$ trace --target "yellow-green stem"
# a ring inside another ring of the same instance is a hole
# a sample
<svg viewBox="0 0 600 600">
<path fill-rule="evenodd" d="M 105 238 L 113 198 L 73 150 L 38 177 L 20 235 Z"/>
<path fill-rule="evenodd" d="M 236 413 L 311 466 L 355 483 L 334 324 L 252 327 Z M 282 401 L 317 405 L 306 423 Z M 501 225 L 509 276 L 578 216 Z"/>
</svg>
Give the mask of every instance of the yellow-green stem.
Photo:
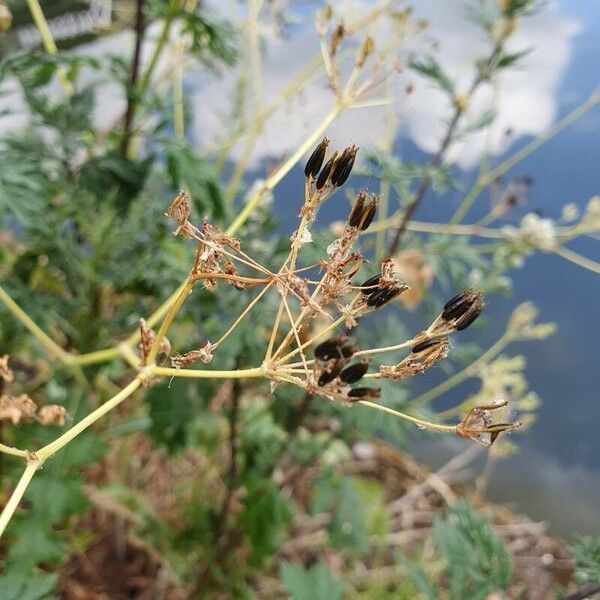
<svg viewBox="0 0 600 600">
<path fill-rule="evenodd" d="M 359 400 L 358 403 L 403 419 L 412 422 L 418 426 L 439 432 L 456 432 L 456 425 L 446 425 L 438 424 L 423 420 L 401 412 L 397 411 L 386 406 L 363 400 Z"/>
<path fill-rule="evenodd" d="M 17 449 L 18 448 L 8 446 L 4 444 L 0 443 L 0 452 L 6 454 L 20 457 L 24 458 L 28 456 L 28 452 L 23 450 Z"/>
<path fill-rule="evenodd" d="M 32 461 L 27 463 L 27 465 L 16 487 L 0 515 L 0 539 L 3 534 L 22 498 L 33 476 L 42 463 L 41 461 Z"/>
<path fill-rule="evenodd" d="M 117 394 L 92 412 L 67 431 L 52 442 L 39 450 L 34 454 L 42 461 L 47 459 L 71 441 L 103 416 L 112 410 L 123 401 L 134 393 L 142 384 L 145 379 L 152 375 L 152 368 L 147 368 L 139 375 Z"/>
<path fill-rule="evenodd" d="M 40 35 L 45 51 L 52 55 L 56 54 L 58 50 L 55 41 L 49 28 L 45 17 L 38 0 L 26 0 L 29 9 L 37 29 Z M 66 95 L 71 96 L 74 92 L 73 86 L 68 79 L 64 68 L 60 67 L 57 72 L 61 84 Z"/>
<path fill-rule="evenodd" d="M 585 114 L 600 101 L 600 91 L 596 90 L 588 97 L 588 99 L 541 135 L 537 137 L 520 150 L 481 177 L 478 178 L 472 189 L 464 199 L 454 214 L 449 223 L 453 225 L 461 222 L 477 198 L 484 187 L 506 173 L 517 164 L 559 133 L 561 132 Z"/>
<path fill-rule="evenodd" d="M 163 367 L 154 367 L 153 374 L 162 377 L 206 378 L 224 379 L 257 378 L 265 375 L 264 370 L 260 367 L 247 369 L 231 370 L 202 370 L 182 369 Z"/>
<path fill-rule="evenodd" d="M 261 189 L 256 191 L 240 212 L 237 217 L 227 230 L 227 235 L 234 235 L 246 221 L 263 198 L 265 194 L 272 190 L 294 166 L 303 155 L 313 146 L 339 114 L 344 105 L 340 103 L 336 103 L 311 133 L 297 149 L 291 154 L 289 158 L 276 169 L 267 179 Z"/>
<path fill-rule="evenodd" d="M 64 350 L 45 333 L 14 301 L 8 293 L 0 286 L 0 299 L 17 320 L 22 324 L 47 351 L 61 362 L 65 364 L 69 364 L 71 360 L 71 355 Z"/>
</svg>

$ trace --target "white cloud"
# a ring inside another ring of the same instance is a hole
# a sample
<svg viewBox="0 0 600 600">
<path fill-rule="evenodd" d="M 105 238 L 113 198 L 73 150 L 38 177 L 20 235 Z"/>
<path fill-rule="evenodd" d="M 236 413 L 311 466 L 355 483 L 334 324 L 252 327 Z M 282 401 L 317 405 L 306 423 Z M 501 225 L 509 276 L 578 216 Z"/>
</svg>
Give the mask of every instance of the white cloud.
<svg viewBox="0 0 600 600">
<path fill-rule="evenodd" d="M 491 152 L 499 153 L 520 136 L 537 134 L 549 127 L 556 116 L 560 78 L 569 64 L 571 40 L 580 29 L 580 25 L 560 15 L 556 3 L 550 2 L 543 11 L 525 20 L 511 43 L 510 49 L 534 48 L 518 69 L 507 71 L 501 78 L 498 115 L 491 141 Z M 421 0 L 417 5 L 415 16 L 429 19 L 431 26 L 425 37 L 439 41 L 438 59 L 462 88 L 468 86 L 473 58 L 485 51 L 482 34 L 465 16 L 465 0 Z M 279 159 L 301 141 L 329 110 L 333 102 L 332 94 L 322 78 L 311 81 L 301 94 L 276 112 L 257 141 L 253 154 L 253 165 L 266 158 Z M 288 38 L 282 39 L 274 35 L 274 21 L 264 25 L 265 43 L 264 48 L 262 106 L 268 105 L 319 51 L 312 20 L 312 10 L 301 11 L 306 24 L 292 29 Z M 227 71 L 216 76 L 186 68 L 185 85 L 191 94 L 194 116 L 193 132 L 196 142 L 203 145 L 216 140 L 226 129 L 237 80 L 237 72 Z M 402 119 L 402 132 L 428 153 L 435 151 L 442 135 L 449 108 L 446 98 L 429 83 L 413 75 L 404 73 L 396 77 L 396 90 L 402 91 L 409 80 L 416 84 L 414 93 L 395 104 L 393 109 Z M 354 141 L 364 147 L 379 142 L 385 132 L 383 108 L 347 110 L 327 131 L 338 147 Z M 105 85 L 99 96 L 95 118 L 102 127 L 109 126 L 123 110 L 126 101 L 115 86 Z M 485 141 L 485 133 L 479 132 L 453 147 L 450 159 L 466 169 L 478 163 Z M 99 39 L 78 49 L 83 53 L 102 54 L 108 51 L 129 56 L 133 40 L 130 31 Z M 469 110 L 473 116 L 490 107 L 492 91 L 488 85 L 477 94 Z M 244 16 L 238 2 L 213 3 L 218 11 L 232 19 L 239 20 Z M 336 9 L 356 17 L 364 7 L 374 3 L 345 0 L 335 5 Z M 158 71 L 168 76 L 179 56 L 175 47 L 180 35 L 173 35 L 172 53 L 160 63 Z M 382 45 L 390 32 L 390 24 L 384 22 L 376 32 L 377 45 Z M 2 119 L 0 129 L 21 126 L 20 122 Z M 147 63 L 153 46 L 152 40 L 144 46 L 143 57 Z M 14 95 L 0 99 L 2 109 L 8 103 L 14 106 Z M 155 24 L 149 39 L 154 40 L 161 24 Z M 243 142 L 233 150 L 234 159 L 241 154 Z M 503 133 L 508 127 L 513 132 L 509 139 Z M 243 60 L 240 68 L 247 69 Z"/>
</svg>

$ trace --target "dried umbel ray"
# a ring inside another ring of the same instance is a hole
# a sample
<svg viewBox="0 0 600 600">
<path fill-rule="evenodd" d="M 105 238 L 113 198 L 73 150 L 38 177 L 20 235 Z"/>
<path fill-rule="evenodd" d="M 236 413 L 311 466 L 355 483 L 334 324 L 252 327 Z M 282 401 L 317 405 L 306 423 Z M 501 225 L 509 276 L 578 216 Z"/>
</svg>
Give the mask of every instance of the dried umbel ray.
<svg viewBox="0 0 600 600">
<path fill-rule="evenodd" d="M 274 386 L 285 383 L 294 385 L 311 394 L 346 404 L 359 402 L 440 431 L 452 431 L 481 443 L 481 436 L 488 433 L 492 442 L 500 431 L 514 427 L 507 424 L 493 425 L 485 421 L 487 411 L 477 410 L 460 425 L 437 425 L 397 412 L 369 401 L 380 397 L 381 389 L 375 385 L 365 385 L 363 381 L 385 379 L 398 380 L 420 373 L 448 355 L 449 335 L 465 329 L 475 321 L 485 306 L 482 294 L 469 288 L 448 301 L 427 329 L 418 333 L 411 339 L 394 346 L 362 349 L 347 335 L 335 334 L 336 329 L 343 327 L 348 331 L 355 327 L 363 316 L 381 309 L 401 296 L 409 287 L 402 279 L 391 259 L 381 262 L 379 273 L 361 282 L 360 272 L 366 260 L 356 246 L 357 239 L 371 224 L 376 214 L 378 198 L 367 191 L 360 191 L 354 201 L 342 231 L 327 249 L 326 254 L 317 264 L 298 267 L 301 248 L 312 240 L 311 231 L 320 207 L 350 176 L 359 149 L 354 145 L 328 155 L 330 140 L 324 137 L 309 157 L 305 167 L 304 201 L 299 212 L 299 225 L 290 238 L 290 252 L 277 271 L 273 271 L 244 252 L 241 241 L 224 233 L 205 219 L 199 227 L 190 222 L 191 204 L 185 192 L 180 192 L 173 200 L 166 213 L 177 225 L 175 233 L 197 240 L 195 259 L 188 281 L 191 287 L 200 282 L 206 289 L 214 292 L 219 283 L 227 283 L 246 295 L 256 288 L 260 290 L 217 341 L 204 340 L 202 346 L 171 358 L 172 365 L 180 370 L 197 362 L 209 363 L 217 356 L 219 347 L 268 292 L 279 296 L 278 312 L 265 335 L 266 350 L 261 367 L 262 373 Z M 396 353 L 404 350 L 408 355 L 369 374 L 370 354 Z M 326 325 L 319 330 L 314 329 L 315 316 L 326 320 Z M 156 352 L 141 352 L 145 360 L 154 360 Z M 156 345 L 156 338 L 148 333 L 148 343 Z"/>
</svg>

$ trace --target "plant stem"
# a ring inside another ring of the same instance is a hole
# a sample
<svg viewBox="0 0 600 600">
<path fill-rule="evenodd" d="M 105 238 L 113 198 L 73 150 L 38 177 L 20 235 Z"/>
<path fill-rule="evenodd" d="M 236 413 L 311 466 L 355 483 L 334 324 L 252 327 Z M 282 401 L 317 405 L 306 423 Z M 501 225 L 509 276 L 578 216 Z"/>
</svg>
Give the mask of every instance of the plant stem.
<svg viewBox="0 0 600 600">
<path fill-rule="evenodd" d="M 2 453 L 20 457 L 25 458 L 28 456 L 28 451 L 20 450 L 16 448 L 8 446 L 0 442 L 0 453 Z"/>
<path fill-rule="evenodd" d="M 121 352 L 117 346 L 79 355 L 69 354 L 69 363 L 75 365 L 83 366 L 108 361 L 121 355 Z"/>
<path fill-rule="evenodd" d="M 62 435 L 49 444 L 38 450 L 35 454 L 42 462 L 51 456 L 71 441 L 103 416 L 112 410 L 136 391 L 142 384 L 144 380 L 151 376 L 152 372 L 152 368 L 146 368 L 146 370 L 135 378 L 117 394 L 88 415 Z"/>
<path fill-rule="evenodd" d="M 508 333 L 504 333 L 490 348 L 471 364 L 433 388 L 411 400 L 408 404 L 412 407 L 425 404 L 451 389 L 472 375 L 479 367 L 498 354 L 510 343 L 512 339 Z"/>
<path fill-rule="evenodd" d="M 230 370 L 208 370 L 182 369 L 163 367 L 154 367 L 153 374 L 162 377 L 206 378 L 223 379 L 257 378 L 265 375 L 264 370 L 260 367 L 246 369 Z"/>
<path fill-rule="evenodd" d="M 266 180 L 262 188 L 255 193 L 248 201 L 232 224 L 228 228 L 226 232 L 229 235 L 234 235 L 245 222 L 266 194 L 273 189 L 294 166 L 298 161 L 316 142 L 322 135 L 327 128 L 335 119 L 343 108 L 344 104 L 337 102 L 311 133 L 286 160 L 278 167 L 274 171 Z"/>
<path fill-rule="evenodd" d="M 363 400 L 359 400 L 357 403 L 395 416 L 411 422 L 418 426 L 439 432 L 456 432 L 456 425 L 446 425 L 438 424 L 423 420 L 401 412 L 397 411 L 386 406 Z"/>
<path fill-rule="evenodd" d="M 518 151 L 483 176 L 478 178 L 473 187 L 456 210 L 449 222 L 453 226 L 461 222 L 483 189 L 492 182 L 502 176 L 517 164 L 584 115 L 600 101 L 600 91 L 596 90 L 580 105 L 556 123 L 545 132 L 537 137 Z"/>
<path fill-rule="evenodd" d="M 137 85 L 140 67 L 141 49 L 145 27 L 144 22 L 144 0 L 136 0 L 135 35 L 135 42 L 131 65 L 129 87 L 127 95 L 127 105 L 124 117 L 123 132 L 123 137 L 121 143 L 121 150 L 124 155 L 129 156 L 133 122 L 136 108 L 139 99 Z"/>
<path fill-rule="evenodd" d="M 599 263 L 581 255 L 563 246 L 559 246 L 553 249 L 554 253 L 571 262 L 581 267 L 589 270 L 595 273 L 600 273 L 600 263 Z"/>
<path fill-rule="evenodd" d="M 64 364 L 69 364 L 71 360 L 71 355 L 63 349 L 55 342 L 20 308 L 6 291 L 0 285 L 0 299 L 12 314 L 34 337 L 51 355 L 55 356 L 58 360 Z"/>
<path fill-rule="evenodd" d="M 33 460 L 35 461 L 29 461 L 17 485 L 3 510 L 0 515 L 0 539 L 3 534 L 27 488 L 36 471 L 41 465 L 43 461 Z"/>
<path fill-rule="evenodd" d="M 43 12 L 38 0 L 26 0 L 29 9 L 37 29 L 40 35 L 45 51 L 52 55 L 57 54 L 58 50 L 55 41 L 49 28 Z M 64 68 L 60 67 L 57 72 L 59 80 L 67 97 L 73 96 L 74 91 L 73 87 L 68 78 Z"/>
<path fill-rule="evenodd" d="M 161 342 L 167 333 L 170 326 L 177 313 L 187 298 L 192 289 L 193 285 L 190 281 L 189 275 L 183 287 L 182 285 L 181 291 L 170 307 L 161 325 L 147 357 L 146 364 L 152 364 L 157 354 Z"/>
</svg>

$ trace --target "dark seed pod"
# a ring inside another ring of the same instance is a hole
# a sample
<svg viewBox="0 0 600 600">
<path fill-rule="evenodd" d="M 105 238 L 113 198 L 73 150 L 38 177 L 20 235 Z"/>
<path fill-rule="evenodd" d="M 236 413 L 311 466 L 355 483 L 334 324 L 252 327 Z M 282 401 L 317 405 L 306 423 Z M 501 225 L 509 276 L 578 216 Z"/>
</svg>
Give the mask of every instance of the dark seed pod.
<svg viewBox="0 0 600 600">
<path fill-rule="evenodd" d="M 352 227 L 359 227 L 362 217 L 366 196 L 365 192 L 360 192 L 355 200 L 354 204 L 348 218 L 348 224 Z"/>
<path fill-rule="evenodd" d="M 329 360 L 334 357 L 339 356 L 341 346 L 345 340 L 339 337 L 334 337 L 328 339 L 321 343 L 316 346 L 314 350 L 314 356 L 319 359 L 324 360 Z"/>
<path fill-rule="evenodd" d="M 319 344 L 315 347 L 314 352 L 315 358 L 326 361 L 336 358 L 350 358 L 357 350 L 357 348 L 351 339 L 344 335 L 330 338 Z"/>
<path fill-rule="evenodd" d="M 363 231 L 366 231 L 370 225 L 376 213 L 377 205 L 377 198 L 373 198 L 370 203 L 365 206 L 359 228 Z"/>
<path fill-rule="evenodd" d="M 316 183 L 316 188 L 319 190 L 323 188 L 329 179 L 331 172 L 337 157 L 337 151 L 333 155 L 325 165 L 318 176 Z"/>
<path fill-rule="evenodd" d="M 360 387 L 349 390 L 347 394 L 349 398 L 361 399 L 366 398 L 380 398 L 381 389 L 379 388 Z"/>
<path fill-rule="evenodd" d="M 332 381 L 337 377 L 346 361 L 341 360 L 333 362 L 333 364 L 321 373 L 317 381 L 317 385 L 321 387 Z"/>
<path fill-rule="evenodd" d="M 341 353 L 342 357 L 347 359 L 352 357 L 353 354 L 358 351 L 358 347 L 353 343 L 351 342 L 346 344 L 341 347 Z"/>
<path fill-rule="evenodd" d="M 442 314 L 442 318 L 447 321 L 449 321 L 461 317 L 469 308 L 471 303 L 469 300 L 469 291 L 467 291 L 459 294 L 454 297 L 445 304 Z"/>
<path fill-rule="evenodd" d="M 412 353 L 416 354 L 438 345 L 442 342 L 444 338 L 437 338 L 435 339 L 428 339 L 416 344 L 412 349 Z"/>
<path fill-rule="evenodd" d="M 351 365 L 343 369 L 339 374 L 340 380 L 344 382 L 349 384 L 354 383 L 360 380 L 366 373 L 369 365 L 367 361 L 362 361 Z"/>
<path fill-rule="evenodd" d="M 329 144 L 329 140 L 326 136 L 315 149 L 307 161 L 304 171 L 306 177 L 312 176 L 313 178 L 317 176 L 323 164 L 327 148 Z"/>
<path fill-rule="evenodd" d="M 358 151 L 357 147 L 353 145 L 345 149 L 340 157 L 336 162 L 331 175 L 331 181 L 332 185 L 340 187 L 348 178 L 352 170 L 356 155 Z"/>
<path fill-rule="evenodd" d="M 379 282 L 381 278 L 381 274 L 378 274 L 363 282 L 360 288 L 361 293 L 365 295 L 370 295 L 377 291 Z"/>
<path fill-rule="evenodd" d="M 379 308 L 383 306 L 400 294 L 404 288 L 395 286 L 393 287 L 389 287 L 377 290 L 373 293 L 369 295 L 367 301 L 367 305 L 374 308 Z"/>
<path fill-rule="evenodd" d="M 471 325 L 478 317 L 482 311 L 482 307 L 476 306 L 471 306 L 456 322 L 455 327 L 457 331 L 461 331 L 465 329 Z"/>
</svg>

